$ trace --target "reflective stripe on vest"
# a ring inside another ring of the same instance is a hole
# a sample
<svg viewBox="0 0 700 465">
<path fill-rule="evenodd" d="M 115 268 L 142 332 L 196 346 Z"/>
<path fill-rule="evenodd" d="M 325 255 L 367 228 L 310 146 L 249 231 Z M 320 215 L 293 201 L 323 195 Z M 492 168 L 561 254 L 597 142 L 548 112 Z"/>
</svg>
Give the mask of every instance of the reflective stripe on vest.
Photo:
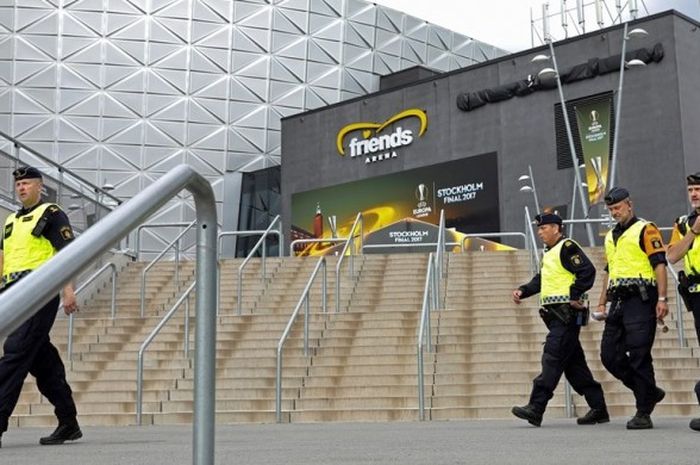
<svg viewBox="0 0 700 465">
<path fill-rule="evenodd" d="M 684 257 L 684 269 L 687 276 L 696 275 L 700 272 L 700 241 L 694 239 L 691 246 Z M 700 292 L 700 284 L 694 284 L 688 287 L 689 292 L 694 293 Z M 686 234 L 680 233 L 680 227 L 679 231 L 682 239 Z M 690 225 L 686 223 L 686 233 Z"/>
<path fill-rule="evenodd" d="M 570 300 L 570 287 L 575 280 L 575 275 L 562 266 L 560 256 L 562 247 L 565 241 L 571 239 L 563 239 L 552 248 L 544 253 L 542 260 L 541 275 L 541 290 L 540 297 L 541 305 L 555 304 L 560 303 L 568 303 Z"/>
<path fill-rule="evenodd" d="M 39 206 L 28 214 L 18 217 L 13 213 L 8 216 L 5 223 L 3 246 L 3 282 L 8 283 L 14 281 L 28 272 L 37 268 L 51 258 L 55 253 L 55 249 L 49 240 L 42 236 L 36 237 L 30 234 L 44 213 L 46 209 L 54 204 L 47 203 Z"/>
<path fill-rule="evenodd" d="M 605 240 L 605 251 L 608 264 L 609 278 L 609 287 L 623 286 L 635 283 L 655 284 L 655 274 L 647 255 L 639 246 L 641 231 L 649 222 L 642 220 L 638 220 L 620 235 L 615 245 L 612 235 L 612 230 L 607 233 Z"/>
</svg>

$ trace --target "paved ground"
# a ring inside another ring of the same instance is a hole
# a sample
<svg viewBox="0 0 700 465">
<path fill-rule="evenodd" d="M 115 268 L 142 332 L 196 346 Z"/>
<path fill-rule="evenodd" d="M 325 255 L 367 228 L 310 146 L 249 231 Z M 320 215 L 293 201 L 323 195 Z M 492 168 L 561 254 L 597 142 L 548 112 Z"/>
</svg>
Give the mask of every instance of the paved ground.
<svg viewBox="0 0 700 465">
<path fill-rule="evenodd" d="M 216 464 L 294 465 L 374 464 L 429 465 L 457 464 L 504 465 L 554 464 L 559 465 L 623 464 L 638 465 L 696 465 L 700 463 L 700 434 L 688 429 L 688 418 L 654 418 L 655 430 L 627 431 L 625 427 L 626 418 L 614 418 L 610 424 L 593 426 L 577 426 L 572 420 L 546 419 L 541 428 L 532 427 L 519 420 L 497 420 L 409 423 L 344 423 L 218 426 L 216 434 Z M 3 437 L 3 447 L 0 451 L 0 465 L 117 465 L 175 465 L 192 463 L 192 426 L 156 427 L 84 427 L 84 438 L 72 444 L 60 446 L 39 446 L 37 438 L 51 431 L 30 428 L 9 430 Z"/>
</svg>

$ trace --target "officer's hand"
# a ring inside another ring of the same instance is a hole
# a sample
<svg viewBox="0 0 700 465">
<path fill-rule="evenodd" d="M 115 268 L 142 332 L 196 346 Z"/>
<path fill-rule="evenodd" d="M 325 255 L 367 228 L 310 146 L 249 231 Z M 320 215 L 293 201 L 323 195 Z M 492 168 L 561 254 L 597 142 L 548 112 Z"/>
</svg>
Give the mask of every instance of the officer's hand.
<svg viewBox="0 0 700 465">
<path fill-rule="evenodd" d="M 585 307 L 581 301 L 575 300 L 571 300 L 569 304 L 571 307 L 577 310 L 581 310 L 585 309 Z"/>
<path fill-rule="evenodd" d="M 700 216 L 697 216 L 695 220 L 693 225 L 692 226 L 692 230 L 695 231 L 700 231 Z"/>
<path fill-rule="evenodd" d="M 668 314 L 668 306 L 667 302 L 658 301 L 656 305 L 656 315 L 657 319 L 659 319 L 663 320 Z"/>
<path fill-rule="evenodd" d="M 519 289 L 517 289 L 513 291 L 512 296 L 513 302 L 517 304 L 520 304 L 521 302 L 522 291 Z"/>
<path fill-rule="evenodd" d="M 69 315 L 77 311 L 78 311 L 78 307 L 75 294 L 72 287 L 66 287 L 63 291 L 63 306 L 65 314 Z"/>
</svg>

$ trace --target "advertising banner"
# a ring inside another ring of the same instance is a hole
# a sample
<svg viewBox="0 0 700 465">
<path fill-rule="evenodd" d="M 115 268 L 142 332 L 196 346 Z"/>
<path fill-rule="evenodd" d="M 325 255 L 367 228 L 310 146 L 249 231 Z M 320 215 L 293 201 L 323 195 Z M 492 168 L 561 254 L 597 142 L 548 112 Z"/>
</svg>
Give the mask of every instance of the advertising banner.
<svg viewBox="0 0 700 465">
<path fill-rule="evenodd" d="M 589 205 L 594 205 L 602 201 L 607 189 L 607 180 L 609 169 L 610 145 L 610 132 L 612 96 L 607 98 L 578 104 L 575 105 L 577 123 L 585 166 L 586 180 L 588 187 Z"/>
<path fill-rule="evenodd" d="M 447 242 L 459 243 L 454 249 L 459 250 L 466 233 L 491 232 L 498 231 L 500 226 L 498 188 L 497 158 L 495 152 L 468 158 L 294 194 L 292 198 L 292 239 L 318 239 L 347 237 L 358 212 L 363 213 L 363 236 L 365 244 L 388 246 L 379 249 L 374 248 L 364 251 L 399 252 L 413 251 L 430 252 L 430 247 L 422 245 L 436 242 L 440 211 L 444 209 Z M 337 252 L 342 245 L 331 241 L 303 244 L 295 248 L 296 254 L 313 255 Z M 489 241 L 465 239 L 465 247 L 479 250 L 509 248 Z"/>
</svg>

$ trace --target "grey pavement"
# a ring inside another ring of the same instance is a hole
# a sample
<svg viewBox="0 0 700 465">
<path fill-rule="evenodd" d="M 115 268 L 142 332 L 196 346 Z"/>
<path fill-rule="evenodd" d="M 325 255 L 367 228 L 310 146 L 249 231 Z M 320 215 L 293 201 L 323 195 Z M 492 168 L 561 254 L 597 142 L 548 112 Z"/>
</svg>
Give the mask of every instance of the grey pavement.
<svg viewBox="0 0 700 465">
<path fill-rule="evenodd" d="M 543 465 L 635 464 L 700 465 L 700 433 L 689 430 L 687 418 L 654 418 L 655 430 L 627 431 L 625 427 L 626 418 L 615 418 L 606 425 L 579 426 L 571 419 L 548 419 L 546 415 L 542 428 L 535 428 L 520 420 L 492 420 L 389 423 L 340 423 L 233 425 L 217 426 L 215 464 L 295 465 L 372 464 L 432 465 L 436 464 Z M 192 463 L 192 426 L 148 426 L 144 427 L 83 427 L 84 439 L 60 446 L 40 446 L 37 439 L 51 430 L 34 428 L 12 429 L 3 436 L 3 447 L 0 451 L 0 465 L 102 465 L 125 464 L 171 465 Z"/>
</svg>

